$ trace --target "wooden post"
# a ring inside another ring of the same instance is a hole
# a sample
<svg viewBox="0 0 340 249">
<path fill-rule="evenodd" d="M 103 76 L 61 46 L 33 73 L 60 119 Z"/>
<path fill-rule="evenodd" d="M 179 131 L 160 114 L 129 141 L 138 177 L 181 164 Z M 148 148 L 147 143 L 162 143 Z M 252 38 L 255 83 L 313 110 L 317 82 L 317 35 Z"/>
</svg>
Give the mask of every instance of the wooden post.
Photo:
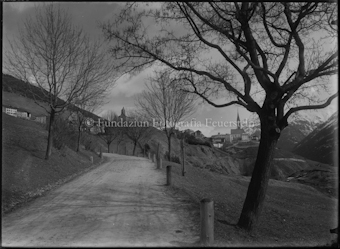
<svg viewBox="0 0 340 249">
<path fill-rule="evenodd" d="M 214 242 L 214 203 L 211 199 L 207 198 L 205 198 L 201 200 L 200 205 L 200 210 L 201 230 L 200 241 L 203 245 L 207 246 L 211 246 Z"/>
<path fill-rule="evenodd" d="M 158 169 L 162 169 L 162 158 L 159 158 L 158 163 Z"/>
<path fill-rule="evenodd" d="M 182 160 L 182 176 L 185 176 L 185 153 L 184 143 L 184 139 L 182 137 L 181 144 Z"/>
<path fill-rule="evenodd" d="M 160 144 L 158 143 L 157 151 L 156 156 L 157 159 L 159 159 L 160 149 Z"/>
<path fill-rule="evenodd" d="M 160 167 L 160 144 L 158 143 L 157 151 L 156 156 L 156 166 L 158 170 Z"/>
<path fill-rule="evenodd" d="M 166 167 L 167 177 L 167 186 L 171 186 L 171 179 L 172 181 L 171 176 L 171 170 L 172 166 L 168 166 Z"/>
<path fill-rule="evenodd" d="M 93 165 L 93 156 L 90 156 L 90 160 Z"/>
<path fill-rule="evenodd" d="M 153 154 L 152 159 L 153 164 L 155 161 L 156 163 L 156 154 Z"/>
<path fill-rule="evenodd" d="M 99 157 L 102 158 L 102 148 L 100 146 L 100 152 Z"/>
</svg>

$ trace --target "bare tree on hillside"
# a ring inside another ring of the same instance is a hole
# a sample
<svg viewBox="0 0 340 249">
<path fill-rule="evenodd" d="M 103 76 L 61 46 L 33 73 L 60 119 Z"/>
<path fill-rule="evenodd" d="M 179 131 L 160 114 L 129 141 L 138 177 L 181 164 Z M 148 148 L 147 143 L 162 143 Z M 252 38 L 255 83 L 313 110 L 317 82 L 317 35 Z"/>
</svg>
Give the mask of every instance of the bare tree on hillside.
<svg viewBox="0 0 340 249">
<path fill-rule="evenodd" d="M 64 10 L 53 4 L 47 4 L 41 7 L 37 7 L 34 17 L 30 17 L 25 20 L 21 28 L 18 40 L 10 41 L 11 50 L 6 53 L 5 67 L 8 72 L 33 86 L 38 87 L 38 92 L 35 87 L 30 87 L 36 103 L 44 108 L 49 115 L 48 140 L 45 159 L 48 159 L 51 154 L 53 134 L 53 125 L 56 114 L 61 112 L 75 100 L 81 96 L 90 88 L 97 86 L 104 89 L 111 85 L 112 69 L 112 64 L 108 62 L 107 53 L 102 49 L 102 45 L 98 42 L 92 43 L 80 28 L 73 25 L 70 15 Z M 40 101 L 46 102 L 48 107 L 41 104 Z"/>
<path fill-rule="evenodd" d="M 78 134 L 77 135 L 77 142 L 76 151 L 79 152 L 81 137 L 83 136 L 83 132 L 86 124 L 85 123 L 87 119 L 87 118 L 91 118 L 85 113 L 88 112 L 92 113 L 102 105 L 104 100 L 106 90 L 103 89 L 103 92 L 100 92 L 92 91 L 88 94 L 92 96 L 90 97 L 89 97 L 85 94 L 81 96 L 81 97 L 74 101 L 74 106 L 77 107 L 76 111 L 70 110 L 72 118 L 72 122 L 75 126 Z"/>
<path fill-rule="evenodd" d="M 123 132 L 121 128 L 114 126 L 116 125 L 110 125 L 114 122 L 118 122 L 118 116 L 115 112 L 111 111 L 109 111 L 102 116 L 104 120 L 103 121 L 102 119 L 104 127 L 104 132 L 102 132 L 98 133 L 98 135 L 107 145 L 107 152 L 110 153 L 110 146 L 113 141 L 117 138 L 122 135 L 122 131 Z M 104 122 L 107 122 L 107 124 L 105 127 Z"/>
<path fill-rule="evenodd" d="M 149 132 L 150 120 L 144 115 L 140 111 L 132 111 L 127 114 L 127 120 L 126 120 L 123 128 L 124 132 L 129 139 L 133 142 L 134 146 L 133 151 L 133 155 L 135 155 L 137 144 L 139 143 L 148 136 Z"/>
<path fill-rule="evenodd" d="M 302 110 L 325 108 L 338 96 L 337 90 L 332 89 L 330 77 L 338 73 L 338 53 L 336 45 L 337 27 L 333 25 L 337 19 L 337 3 L 327 2 L 244 2 L 240 3 L 226 2 L 169 2 L 162 4 L 162 8 L 138 8 L 139 3 L 128 3 L 113 22 L 102 25 L 103 33 L 107 40 L 113 41 L 111 51 L 113 58 L 122 62 L 121 72 L 126 73 L 135 73 L 153 65 L 161 64 L 177 71 L 179 77 L 186 80 L 187 84 L 183 84 L 183 88 L 198 95 L 205 101 L 215 107 L 221 108 L 237 104 L 258 115 L 261 123 L 261 140 L 255 165 L 239 221 L 237 226 L 249 230 L 253 228 L 262 208 L 266 194 L 275 147 L 282 131 L 288 124 L 288 116 Z"/>
<path fill-rule="evenodd" d="M 150 82 L 147 86 L 147 90 L 140 94 L 137 99 L 136 103 L 145 114 L 147 116 L 163 129 L 168 141 L 168 160 L 171 161 L 171 139 L 174 133 L 174 131 L 179 122 L 193 114 L 195 110 L 194 95 L 181 90 L 178 83 L 175 78 L 171 78 L 171 72 L 168 68 L 161 71 L 155 72 L 155 76 L 150 78 Z"/>
</svg>

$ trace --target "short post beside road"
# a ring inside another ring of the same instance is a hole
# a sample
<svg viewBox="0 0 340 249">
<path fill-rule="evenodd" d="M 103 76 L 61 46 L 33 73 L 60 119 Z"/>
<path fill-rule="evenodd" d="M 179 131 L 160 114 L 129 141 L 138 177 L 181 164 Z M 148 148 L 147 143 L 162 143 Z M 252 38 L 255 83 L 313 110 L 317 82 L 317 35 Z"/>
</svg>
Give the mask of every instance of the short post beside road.
<svg viewBox="0 0 340 249">
<path fill-rule="evenodd" d="M 185 152 L 184 143 L 184 139 L 182 139 L 181 142 L 181 146 L 182 162 L 182 176 L 185 176 Z"/>
<path fill-rule="evenodd" d="M 201 227 L 201 231 L 200 240 L 201 244 L 207 246 L 211 246 L 214 242 L 214 201 L 208 198 L 205 198 L 201 200 L 200 205 L 200 211 Z"/>
<path fill-rule="evenodd" d="M 157 151 L 156 156 L 156 168 L 159 169 L 160 169 L 160 144 L 158 143 Z"/>
<path fill-rule="evenodd" d="M 152 162 L 154 163 L 156 160 L 156 155 L 154 153 L 152 157 Z"/>
<path fill-rule="evenodd" d="M 90 156 L 90 160 L 93 165 L 93 156 Z"/>
<path fill-rule="evenodd" d="M 102 148 L 100 146 L 100 150 L 99 157 L 102 158 Z"/>
<path fill-rule="evenodd" d="M 170 165 L 166 167 L 167 177 L 167 186 L 171 186 L 172 182 L 171 174 L 171 170 L 172 166 L 171 167 Z"/>
<path fill-rule="evenodd" d="M 159 158 L 158 163 L 158 169 L 162 169 L 162 158 Z"/>
</svg>

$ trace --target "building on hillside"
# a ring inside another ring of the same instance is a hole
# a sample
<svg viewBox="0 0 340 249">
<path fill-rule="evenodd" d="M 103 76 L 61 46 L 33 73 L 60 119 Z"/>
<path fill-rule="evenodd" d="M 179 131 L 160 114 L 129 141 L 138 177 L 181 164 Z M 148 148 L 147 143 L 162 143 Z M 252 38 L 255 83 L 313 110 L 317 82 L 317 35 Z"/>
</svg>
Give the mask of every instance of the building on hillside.
<svg viewBox="0 0 340 249">
<path fill-rule="evenodd" d="M 197 138 L 199 138 L 203 139 L 204 137 L 204 136 L 200 130 L 198 130 L 194 132 L 194 136 Z"/>
<path fill-rule="evenodd" d="M 40 115 L 42 116 L 37 116 L 33 118 L 32 117 L 33 121 L 34 121 L 44 124 L 48 123 L 47 122 L 47 116 L 45 115 Z"/>
<path fill-rule="evenodd" d="M 125 108 L 123 107 L 121 111 L 121 115 L 119 117 L 118 115 L 119 122 L 121 120 L 126 121 L 127 119 L 127 117 L 125 113 Z"/>
<path fill-rule="evenodd" d="M 245 141 L 250 141 L 250 135 L 246 133 L 243 133 L 241 136 L 241 140 L 247 142 Z"/>
<path fill-rule="evenodd" d="M 17 111 L 17 117 L 23 118 L 26 119 L 30 119 L 31 117 L 31 113 L 26 110 L 22 109 L 23 108 L 18 108 Z"/>
<path fill-rule="evenodd" d="M 3 112 L 9 115 L 14 116 L 16 117 L 17 115 L 17 108 L 11 106 L 3 105 L 2 106 L 2 112 Z"/>
<path fill-rule="evenodd" d="M 231 131 L 230 138 L 231 142 L 242 141 L 250 141 L 251 137 L 248 133 L 245 132 L 243 128 L 241 128 L 241 124 L 239 114 L 237 111 L 237 128 L 235 129 L 231 129 Z"/>
<path fill-rule="evenodd" d="M 26 119 L 30 119 L 31 117 L 31 113 L 28 111 L 22 108 L 18 108 L 10 106 L 4 105 L 2 107 L 2 111 L 12 116 Z"/>
<path fill-rule="evenodd" d="M 231 142 L 230 139 L 231 138 L 230 134 L 221 134 L 219 133 L 216 135 L 211 136 L 211 141 L 214 147 L 221 148 L 225 143 L 229 143 Z"/>
</svg>

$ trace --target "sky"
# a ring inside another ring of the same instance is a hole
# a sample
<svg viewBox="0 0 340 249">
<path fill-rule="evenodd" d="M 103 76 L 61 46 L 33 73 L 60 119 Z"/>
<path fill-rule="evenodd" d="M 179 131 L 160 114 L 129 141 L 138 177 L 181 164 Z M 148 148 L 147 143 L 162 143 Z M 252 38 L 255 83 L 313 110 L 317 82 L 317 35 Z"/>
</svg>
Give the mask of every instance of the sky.
<svg viewBox="0 0 340 249">
<path fill-rule="evenodd" d="M 253 114 L 249 112 L 243 107 L 233 106 L 221 108 L 216 108 L 206 103 L 197 105 L 197 112 L 186 120 L 195 127 L 187 127 L 193 130 L 201 130 L 205 136 L 210 136 L 219 133 L 229 133 L 231 127 L 230 122 L 236 122 L 237 113 L 239 113 L 240 119 L 245 122 L 253 117 Z M 122 3 L 114 2 L 60 2 L 61 6 L 65 8 L 71 14 L 74 24 L 81 26 L 86 33 L 95 38 L 103 38 L 102 32 L 98 26 L 98 22 L 104 22 L 113 19 L 113 16 L 119 12 Z M 95 113 L 100 115 L 107 110 L 114 110 L 118 115 L 123 107 L 128 111 L 134 108 L 134 99 L 135 95 L 142 92 L 145 88 L 145 83 L 147 83 L 147 78 L 152 74 L 153 68 L 149 68 L 134 77 L 122 77 L 117 81 L 115 86 L 107 98 L 106 103 Z M 33 14 L 35 10 L 34 6 L 45 3 L 23 2 L 3 2 L 3 53 L 8 47 L 8 43 L 7 38 L 13 39 L 18 33 L 18 25 L 29 15 Z M 332 105 L 323 111 L 313 112 L 326 118 L 337 110 L 337 101 L 333 101 Z M 154 4 L 158 6 L 159 2 Z"/>
</svg>

